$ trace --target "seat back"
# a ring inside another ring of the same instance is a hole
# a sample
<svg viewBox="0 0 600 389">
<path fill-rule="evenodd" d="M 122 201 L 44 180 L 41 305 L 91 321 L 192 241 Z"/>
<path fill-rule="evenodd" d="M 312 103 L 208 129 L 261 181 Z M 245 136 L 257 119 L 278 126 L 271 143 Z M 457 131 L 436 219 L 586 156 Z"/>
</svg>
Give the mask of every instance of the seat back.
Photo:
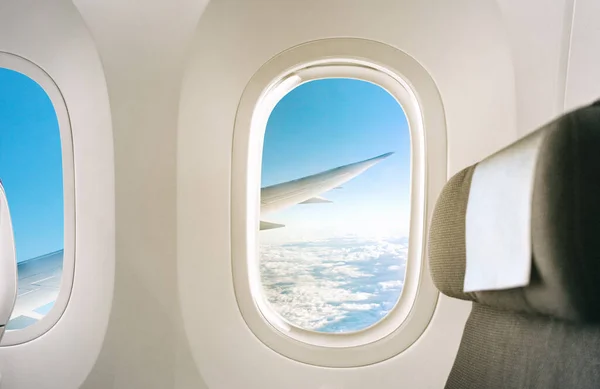
<svg viewBox="0 0 600 389">
<path fill-rule="evenodd" d="M 431 275 L 438 289 L 447 296 L 474 302 L 466 325 L 457 356 L 446 385 L 450 389 L 487 388 L 600 388 L 600 102 L 566 114 L 489 158 L 458 173 L 447 183 L 437 202 L 429 232 L 428 251 Z M 511 271 L 518 268 L 512 258 L 498 258 L 498 253 L 514 253 L 523 256 L 530 268 L 525 284 L 503 288 L 493 282 L 494 274 L 479 274 L 479 288 L 465 293 L 466 278 L 477 279 L 472 269 L 500 266 Z M 525 199 L 526 207 L 506 208 L 507 198 Z M 512 231 L 525 231 L 528 236 L 518 235 Z M 526 154 L 533 157 L 528 164 Z"/>
</svg>

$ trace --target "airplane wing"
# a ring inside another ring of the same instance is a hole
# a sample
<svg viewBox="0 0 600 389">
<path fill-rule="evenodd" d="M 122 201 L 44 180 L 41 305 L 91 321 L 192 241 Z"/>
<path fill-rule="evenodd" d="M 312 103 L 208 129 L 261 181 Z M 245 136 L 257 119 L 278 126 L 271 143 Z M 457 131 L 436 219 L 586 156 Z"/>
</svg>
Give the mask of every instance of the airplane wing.
<svg viewBox="0 0 600 389">
<path fill-rule="evenodd" d="M 17 302 L 12 313 L 11 318 L 7 325 L 7 330 L 12 330 L 21 329 L 33 324 L 45 316 L 50 310 L 54 304 L 58 296 L 62 274 L 63 250 L 51 253 L 18 263 L 18 281 Z"/>
<path fill-rule="evenodd" d="M 320 194 L 339 187 L 344 183 L 354 178 L 381 161 L 394 153 L 390 152 L 379 156 L 362 161 L 342 166 L 309 176 L 294 180 L 262 188 L 261 189 L 261 216 L 270 213 L 275 212 L 294 205 L 299 204 L 327 203 L 331 201 L 319 196 Z M 283 227 L 283 225 L 261 221 L 260 226 L 261 230 Z"/>
</svg>

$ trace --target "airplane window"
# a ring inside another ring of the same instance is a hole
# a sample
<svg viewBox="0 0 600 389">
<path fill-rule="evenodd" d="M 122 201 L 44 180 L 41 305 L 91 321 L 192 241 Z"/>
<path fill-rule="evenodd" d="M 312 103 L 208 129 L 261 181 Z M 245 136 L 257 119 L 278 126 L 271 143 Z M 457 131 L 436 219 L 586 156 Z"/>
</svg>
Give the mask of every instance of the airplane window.
<svg viewBox="0 0 600 389">
<path fill-rule="evenodd" d="M 63 174 L 61 141 L 58 121 L 52 102 L 42 87 L 25 75 L 9 69 L 0 68 L 0 178 L 4 186 L 12 218 L 18 268 L 18 295 L 11 319 L 7 326 L 8 331 L 22 329 L 35 323 L 46 315 L 52 308 L 59 293 L 63 264 L 64 238 L 64 213 Z"/>
<path fill-rule="evenodd" d="M 395 307 L 403 288 L 408 248 L 411 160 L 410 135 L 406 116 L 396 99 L 379 85 L 357 79 L 327 78 L 307 82 L 295 88 L 279 101 L 268 120 L 263 146 L 259 243 L 261 280 L 264 294 L 272 309 L 289 324 L 307 330 L 325 333 L 348 333 L 363 330 L 375 324 Z"/>
</svg>

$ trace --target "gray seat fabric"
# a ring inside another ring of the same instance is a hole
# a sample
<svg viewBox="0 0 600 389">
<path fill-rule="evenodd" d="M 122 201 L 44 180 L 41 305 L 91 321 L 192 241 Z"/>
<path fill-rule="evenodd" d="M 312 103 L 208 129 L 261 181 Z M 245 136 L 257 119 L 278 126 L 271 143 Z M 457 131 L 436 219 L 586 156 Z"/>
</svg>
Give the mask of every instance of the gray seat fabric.
<svg viewBox="0 0 600 389">
<path fill-rule="evenodd" d="M 446 388 L 456 389 L 537 388 L 580 388 L 584 389 L 600 387 L 600 326 L 582 323 L 576 324 L 556 319 L 528 314 L 510 313 L 481 304 L 474 303 L 472 312 L 466 324 L 458 355 L 446 384 Z"/>
<path fill-rule="evenodd" d="M 532 256 L 532 272 L 530 284 L 523 288 L 465 293 L 463 287 L 466 266 L 465 223 L 471 181 L 476 165 L 463 169 L 448 182 L 438 199 L 430 227 L 428 247 L 430 270 L 434 281 L 439 290 L 450 297 L 473 301 L 473 309 L 466 325 L 460 347 L 446 386 L 451 389 L 491 388 L 600 388 L 600 101 L 563 116 L 538 130 L 543 136 L 535 169 L 531 220 Z"/>
</svg>

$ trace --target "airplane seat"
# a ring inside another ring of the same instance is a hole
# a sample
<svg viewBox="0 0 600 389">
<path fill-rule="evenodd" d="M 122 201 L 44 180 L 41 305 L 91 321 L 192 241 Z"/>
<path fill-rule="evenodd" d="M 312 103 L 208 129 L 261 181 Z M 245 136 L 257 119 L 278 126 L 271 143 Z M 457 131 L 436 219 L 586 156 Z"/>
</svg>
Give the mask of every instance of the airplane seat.
<svg viewBox="0 0 600 389">
<path fill-rule="evenodd" d="M 457 355 L 445 387 L 451 389 L 542 388 L 600 388 L 600 100 L 593 104 L 564 115 L 490 157 L 457 173 L 445 186 L 436 203 L 428 238 L 428 256 L 431 274 L 437 288 L 447 296 L 472 302 L 472 310 L 466 324 Z"/>
</svg>

